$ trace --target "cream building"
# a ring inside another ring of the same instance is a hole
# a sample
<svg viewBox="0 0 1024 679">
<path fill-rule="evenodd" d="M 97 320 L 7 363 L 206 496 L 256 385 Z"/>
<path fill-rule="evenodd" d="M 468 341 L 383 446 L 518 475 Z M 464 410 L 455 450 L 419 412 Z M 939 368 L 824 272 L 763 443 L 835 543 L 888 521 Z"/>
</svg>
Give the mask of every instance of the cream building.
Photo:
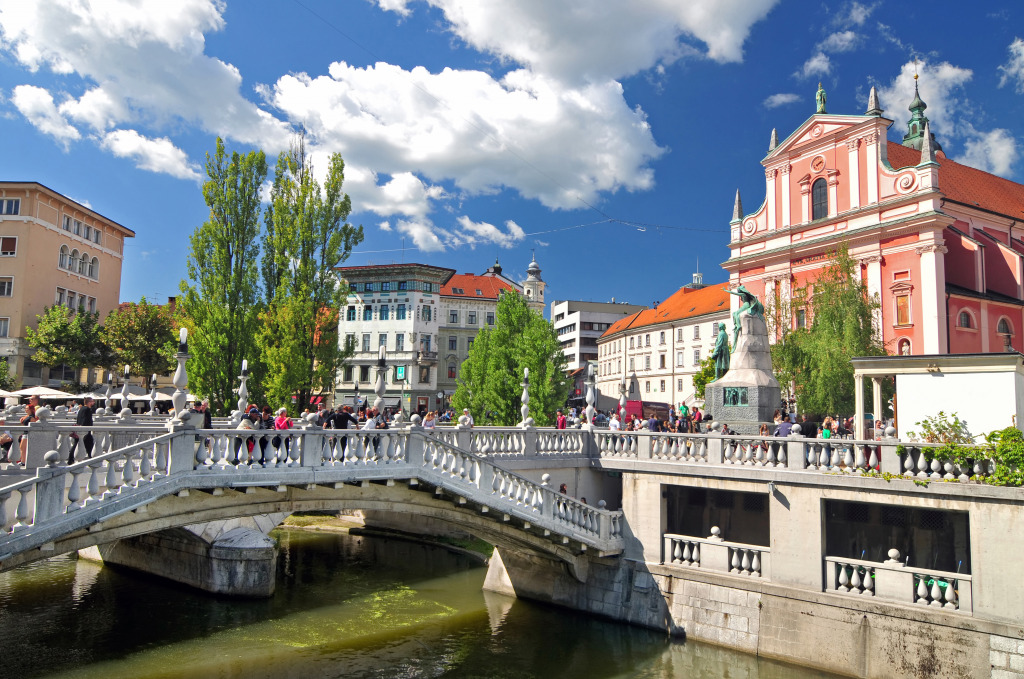
<svg viewBox="0 0 1024 679">
<path fill-rule="evenodd" d="M 37 315 L 41 315 L 46 307 L 59 304 L 100 314 L 101 320 L 118 306 L 125 239 L 136 235 L 133 231 L 36 182 L 0 182 L 0 357 L 7 357 L 10 371 L 26 386 L 74 380 L 75 374 L 66 368 L 48 368 L 31 360 L 32 351 L 25 343 L 26 326 L 35 326 Z M 97 375 L 86 375 L 85 382 L 98 382 Z"/>
</svg>

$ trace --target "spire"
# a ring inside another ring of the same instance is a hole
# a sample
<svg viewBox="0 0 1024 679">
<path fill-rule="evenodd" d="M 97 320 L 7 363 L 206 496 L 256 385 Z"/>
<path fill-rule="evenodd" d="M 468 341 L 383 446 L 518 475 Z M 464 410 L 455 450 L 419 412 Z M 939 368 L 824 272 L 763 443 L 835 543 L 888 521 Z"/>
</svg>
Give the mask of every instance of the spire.
<svg viewBox="0 0 1024 679">
<path fill-rule="evenodd" d="M 493 273 L 500 276 L 502 272 L 502 268 L 500 264 L 498 256 L 496 254 L 496 258 L 493 268 L 492 266 Z"/>
<path fill-rule="evenodd" d="M 929 120 L 924 114 L 927 105 L 920 97 L 917 81 L 918 77 L 915 73 L 915 96 L 909 107 L 912 116 L 908 122 L 908 131 L 903 138 L 902 145 L 911 148 L 921 150 L 924 138 L 925 130 Z M 941 145 L 932 136 L 929 140 L 935 151 L 942 151 Z"/>
<path fill-rule="evenodd" d="M 532 250 L 531 262 L 530 263 L 527 270 L 528 276 L 528 280 L 540 280 L 541 270 L 536 260 L 535 254 L 535 250 Z"/>
<path fill-rule="evenodd" d="M 865 115 L 872 116 L 881 116 L 884 110 L 881 108 L 877 92 L 876 87 L 872 86 L 869 96 L 868 109 L 865 113 Z"/>
<path fill-rule="evenodd" d="M 773 128 L 771 135 L 770 141 L 769 152 L 773 151 L 778 145 L 778 140 L 777 129 Z"/>
<path fill-rule="evenodd" d="M 739 189 L 737 189 L 736 194 L 734 206 L 733 215 L 731 222 L 732 223 L 741 221 L 743 217 L 743 211 Z"/>
<path fill-rule="evenodd" d="M 921 147 L 921 157 L 919 165 L 929 164 L 936 164 L 934 144 L 935 145 L 934 139 L 930 131 L 930 125 L 926 120 L 924 127 L 924 132 Z"/>
</svg>

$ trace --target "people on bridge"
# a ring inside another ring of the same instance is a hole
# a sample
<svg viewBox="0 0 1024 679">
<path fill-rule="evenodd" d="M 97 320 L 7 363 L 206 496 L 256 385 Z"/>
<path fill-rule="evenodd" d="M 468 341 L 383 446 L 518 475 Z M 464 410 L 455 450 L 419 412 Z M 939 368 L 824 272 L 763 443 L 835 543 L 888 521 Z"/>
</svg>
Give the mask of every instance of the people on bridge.
<svg viewBox="0 0 1024 679">
<path fill-rule="evenodd" d="M 621 430 L 621 424 L 618 413 L 614 413 L 609 421 L 609 429 L 615 431 Z"/>
<path fill-rule="evenodd" d="M 25 425 L 39 421 L 36 415 L 36 411 L 39 405 L 39 397 L 33 394 L 30 398 L 24 414 L 20 419 L 18 423 Z M 19 438 L 19 445 L 20 457 L 17 464 L 24 465 L 26 461 L 27 456 L 28 436 L 22 433 Z"/>
<path fill-rule="evenodd" d="M 567 419 L 562 410 L 556 410 L 556 429 L 567 429 Z"/>
<path fill-rule="evenodd" d="M 429 411 L 424 418 L 422 422 L 423 428 L 428 429 L 435 429 L 436 423 L 436 417 L 434 411 Z"/>
<path fill-rule="evenodd" d="M 475 423 L 472 415 L 470 412 L 469 408 L 464 408 L 463 414 L 466 418 L 466 426 L 473 427 Z"/>
<path fill-rule="evenodd" d="M 95 401 L 93 397 L 88 396 L 83 399 L 82 406 L 78 409 L 76 416 L 76 426 L 84 428 L 84 431 L 77 430 L 72 433 L 72 444 L 70 448 L 68 460 L 68 465 L 74 464 L 75 460 L 75 453 L 80 441 L 86 453 L 86 458 L 91 458 L 94 445 L 94 438 L 90 428 L 93 426 L 94 405 Z"/>
</svg>

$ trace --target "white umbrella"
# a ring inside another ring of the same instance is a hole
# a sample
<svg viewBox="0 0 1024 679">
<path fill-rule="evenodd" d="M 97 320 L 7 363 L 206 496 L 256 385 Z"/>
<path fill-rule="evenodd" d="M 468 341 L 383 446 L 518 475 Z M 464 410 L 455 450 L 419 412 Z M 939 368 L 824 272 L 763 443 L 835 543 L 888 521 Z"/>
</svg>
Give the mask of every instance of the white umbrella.
<svg viewBox="0 0 1024 679">
<path fill-rule="evenodd" d="M 17 398 L 17 395 L 15 393 L 7 391 L 0 389 L 0 398 L 9 398 L 7 397 Z"/>
<path fill-rule="evenodd" d="M 37 396 L 42 399 L 73 399 L 74 395 L 43 386 L 36 386 L 19 390 L 13 393 L 14 396 L 25 397 Z"/>
<path fill-rule="evenodd" d="M 73 397 L 80 400 L 87 398 L 92 398 L 96 400 L 102 400 L 106 398 L 105 393 L 99 392 L 86 392 L 84 393 L 77 394 Z"/>
</svg>

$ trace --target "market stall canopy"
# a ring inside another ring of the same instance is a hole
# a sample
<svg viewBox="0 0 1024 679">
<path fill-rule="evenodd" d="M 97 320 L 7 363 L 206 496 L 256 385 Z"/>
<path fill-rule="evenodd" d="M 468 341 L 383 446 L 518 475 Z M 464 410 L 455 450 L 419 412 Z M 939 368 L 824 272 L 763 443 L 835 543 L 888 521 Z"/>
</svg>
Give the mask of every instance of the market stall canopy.
<svg viewBox="0 0 1024 679">
<path fill-rule="evenodd" d="M 43 386 L 34 386 L 13 392 L 14 396 L 25 398 L 33 396 L 37 396 L 41 399 L 72 399 L 76 397 L 71 394 Z"/>
<path fill-rule="evenodd" d="M 0 398 L 6 398 L 10 397 L 13 398 L 17 398 L 17 395 L 15 393 L 0 389 Z"/>
</svg>

